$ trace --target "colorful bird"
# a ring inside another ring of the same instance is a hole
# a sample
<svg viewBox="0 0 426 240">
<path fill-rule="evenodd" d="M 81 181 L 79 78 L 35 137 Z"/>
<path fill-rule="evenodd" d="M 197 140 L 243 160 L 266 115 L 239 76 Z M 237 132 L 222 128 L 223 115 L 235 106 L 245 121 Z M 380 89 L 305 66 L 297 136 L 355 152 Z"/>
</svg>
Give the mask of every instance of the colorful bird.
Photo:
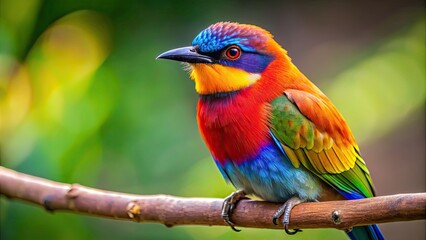
<svg viewBox="0 0 426 240">
<path fill-rule="evenodd" d="M 195 88 L 199 96 L 197 111 L 197 118 L 200 132 L 224 178 L 239 189 L 224 200 L 222 217 L 235 230 L 235 225 L 230 219 L 230 214 L 239 200 L 249 194 L 254 195 L 271 202 L 286 202 L 273 217 L 274 224 L 283 215 L 283 224 L 287 233 L 293 234 L 301 230 L 288 230 L 290 212 L 293 207 L 301 202 L 343 199 L 361 199 L 375 196 L 373 184 L 365 162 L 360 155 L 358 146 L 346 122 L 333 104 L 291 61 L 286 52 L 273 38 L 269 32 L 257 26 L 227 22 L 219 22 L 208 27 L 197 35 L 190 46 L 171 50 L 161 54 L 158 58 L 174 60 L 186 63 L 190 66 L 190 76 L 195 82 Z M 376 224 L 362 227 L 355 227 L 347 233 L 351 239 L 385 239 Z"/>
</svg>

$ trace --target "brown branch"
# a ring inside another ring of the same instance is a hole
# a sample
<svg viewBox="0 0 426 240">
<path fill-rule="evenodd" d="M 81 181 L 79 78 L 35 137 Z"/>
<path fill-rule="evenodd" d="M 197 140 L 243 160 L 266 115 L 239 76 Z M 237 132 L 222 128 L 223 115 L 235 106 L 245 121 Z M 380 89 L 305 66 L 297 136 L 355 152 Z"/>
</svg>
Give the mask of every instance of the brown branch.
<svg viewBox="0 0 426 240">
<path fill-rule="evenodd" d="M 169 226 L 190 224 L 195 225 L 225 225 L 220 216 L 222 199 L 198 198 L 183 198 L 164 195 L 156 195 L 144 196 L 105 191 L 74 184 L 64 184 L 17 172 L 0 166 L 0 194 L 10 198 L 16 198 L 42 206 L 49 211 L 63 210 L 124 220 L 131 220 L 141 222 L 158 222 Z M 347 229 L 353 226 L 367 225 L 375 223 L 380 223 L 426 219 L 426 193 L 416 193 L 414 194 L 402 194 L 358 200 L 335 201 L 300 204 L 292 210 L 290 228 L 330 228 Z M 271 219 L 274 213 L 280 205 L 266 202 L 246 200 L 242 200 L 238 205 L 232 216 L 233 221 L 242 227 L 267 228 L 279 228 L 283 227 L 273 225 Z"/>
</svg>

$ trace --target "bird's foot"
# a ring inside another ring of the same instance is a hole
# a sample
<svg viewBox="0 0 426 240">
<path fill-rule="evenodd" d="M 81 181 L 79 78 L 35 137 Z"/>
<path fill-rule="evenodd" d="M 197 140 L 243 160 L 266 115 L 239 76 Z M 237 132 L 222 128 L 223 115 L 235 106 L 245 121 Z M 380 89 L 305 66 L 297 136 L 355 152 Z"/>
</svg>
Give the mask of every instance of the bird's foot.
<svg viewBox="0 0 426 240">
<path fill-rule="evenodd" d="M 292 208 L 299 204 L 303 202 L 302 200 L 297 197 L 293 197 L 291 198 L 285 202 L 285 204 L 280 207 L 274 215 L 272 220 L 275 225 L 278 225 L 277 221 L 282 215 L 283 217 L 283 221 L 282 221 L 284 228 L 285 232 L 290 235 L 293 235 L 297 233 L 303 231 L 299 229 L 289 230 L 290 216 Z"/>
<path fill-rule="evenodd" d="M 235 192 L 234 192 L 226 198 L 225 199 L 222 206 L 222 210 L 221 215 L 224 220 L 233 230 L 237 232 L 242 231 L 239 229 L 237 229 L 235 223 L 231 222 L 230 216 L 235 208 L 239 200 L 245 198 L 246 194 L 243 190 L 239 190 Z"/>
</svg>

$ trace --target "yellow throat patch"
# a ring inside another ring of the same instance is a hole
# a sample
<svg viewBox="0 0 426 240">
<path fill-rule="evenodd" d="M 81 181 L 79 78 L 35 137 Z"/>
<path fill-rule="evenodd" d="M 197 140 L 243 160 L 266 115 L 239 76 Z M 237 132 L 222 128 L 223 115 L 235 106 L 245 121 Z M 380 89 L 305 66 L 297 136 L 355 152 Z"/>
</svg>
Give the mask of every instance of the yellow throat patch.
<svg viewBox="0 0 426 240">
<path fill-rule="evenodd" d="M 239 90 L 247 87 L 251 85 L 261 78 L 260 74 L 246 72 L 243 70 L 236 68 L 225 66 L 218 64 L 191 64 L 192 69 L 190 73 L 190 77 L 195 81 L 195 88 L 198 94 L 209 94 L 221 92 L 227 92 Z"/>
</svg>

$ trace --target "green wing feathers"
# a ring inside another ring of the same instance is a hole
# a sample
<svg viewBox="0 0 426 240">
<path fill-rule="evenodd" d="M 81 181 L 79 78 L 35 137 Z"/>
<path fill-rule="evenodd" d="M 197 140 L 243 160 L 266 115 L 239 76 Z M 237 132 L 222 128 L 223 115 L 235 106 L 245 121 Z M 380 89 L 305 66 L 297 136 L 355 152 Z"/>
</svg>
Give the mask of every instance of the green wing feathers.
<svg viewBox="0 0 426 240">
<path fill-rule="evenodd" d="M 374 196 L 374 191 L 371 178 L 365 163 L 359 154 L 358 147 L 346 123 L 328 99 L 324 99 L 305 92 L 295 90 L 275 99 L 271 104 L 272 109 L 271 124 L 271 129 L 274 135 L 281 143 L 283 148 L 291 162 L 296 167 L 303 166 L 312 172 L 337 190 L 352 193 L 360 194 L 366 197 L 370 197 Z"/>
</svg>

